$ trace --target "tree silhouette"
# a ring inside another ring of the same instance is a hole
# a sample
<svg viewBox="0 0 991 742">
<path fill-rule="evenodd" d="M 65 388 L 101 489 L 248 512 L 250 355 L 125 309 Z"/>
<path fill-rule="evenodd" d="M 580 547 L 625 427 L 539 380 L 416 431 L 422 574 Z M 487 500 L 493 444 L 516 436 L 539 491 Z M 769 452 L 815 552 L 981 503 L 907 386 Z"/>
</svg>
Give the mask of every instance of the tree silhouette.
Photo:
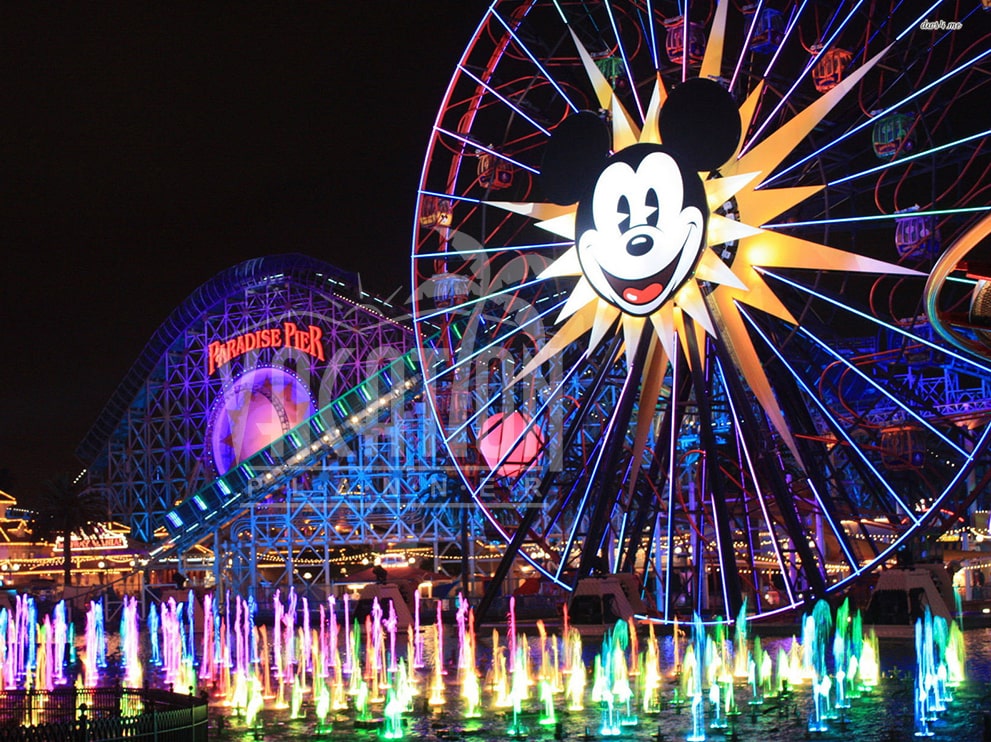
<svg viewBox="0 0 991 742">
<path fill-rule="evenodd" d="M 34 542 L 45 541 L 54 542 L 57 537 L 62 536 L 63 576 L 63 590 L 71 585 L 72 567 L 72 549 L 71 536 L 85 537 L 98 537 L 101 532 L 100 525 L 110 520 L 103 497 L 92 491 L 86 491 L 74 484 L 68 475 L 59 475 L 47 482 L 34 510 L 36 515 L 29 526 Z"/>
</svg>

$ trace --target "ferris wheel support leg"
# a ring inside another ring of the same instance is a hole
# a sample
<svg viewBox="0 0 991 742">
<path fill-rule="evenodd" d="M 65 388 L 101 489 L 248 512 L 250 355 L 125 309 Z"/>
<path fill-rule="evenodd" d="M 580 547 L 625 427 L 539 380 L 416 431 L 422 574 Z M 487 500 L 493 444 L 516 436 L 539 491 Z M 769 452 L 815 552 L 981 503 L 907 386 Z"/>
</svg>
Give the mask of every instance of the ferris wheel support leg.
<svg viewBox="0 0 991 742">
<path fill-rule="evenodd" d="M 745 402 L 746 398 L 739 377 L 729 372 L 725 377 L 728 392 L 735 400 L 735 406 L 739 413 L 743 424 L 740 434 L 746 438 L 748 447 L 757 452 L 756 469 L 767 478 L 777 507 L 799 558 L 798 570 L 803 575 L 810 593 L 807 597 L 811 600 L 825 596 L 827 587 L 823 571 L 808 544 L 808 539 L 781 471 L 774 460 L 774 454 L 765 443 L 769 437 L 757 434 L 761 429 L 752 410 Z M 729 352 L 721 343 L 715 342 L 716 351 L 724 368 L 734 368 Z"/>
<path fill-rule="evenodd" d="M 671 396 L 672 402 L 666 407 L 659 429 L 660 433 L 656 437 L 650 466 L 646 474 L 647 481 L 658 482 L 663 473 L 668 471 L 670 452 L 669 442 L 675 431 L 680 428 L 685 408 L 691 389 L 691 380 L 689 375 L 680 376 Z M 653 488 L 647 487 L 630 502 L 636 513 L 633 526 L 630 530 L 624 557 L 621 561 L 621 571 L 634 572 L 637 557 L 648 542 L 656 539 L 656 529 L 655 524 L 659 508 L 659 495 Z M 657 595 L 663 594 L 658 590 Z"/>
<path fill-rule="evenodd" d="M 724 609 L 729 620 L 738 615 L 742 604 L 742 593 L 735 553 L 729 512 L 726 506 L 726 495 L 723 478 L 720 474 L 717 455 L 705 456 L 703 472 L 704 489 L 700 497 L 711 497 L 722 578 Z M 688 331 L 686 335 L 691 356 L 691 369 L 700 419 L 699 431 L 704 449 L 711 452 L 718 450 L 713 432 L 713 417 L 709 402 L 712 398 L 712 368 L 704 369 L 702 363 L 702 354 L 694 332 Z M 700 598 L 704 595 L 707 582 L 704 559 L 699 558 L 695 562 L 700 573 L 697 581 L 700 589 L 696 592 Z"/>
</svg>

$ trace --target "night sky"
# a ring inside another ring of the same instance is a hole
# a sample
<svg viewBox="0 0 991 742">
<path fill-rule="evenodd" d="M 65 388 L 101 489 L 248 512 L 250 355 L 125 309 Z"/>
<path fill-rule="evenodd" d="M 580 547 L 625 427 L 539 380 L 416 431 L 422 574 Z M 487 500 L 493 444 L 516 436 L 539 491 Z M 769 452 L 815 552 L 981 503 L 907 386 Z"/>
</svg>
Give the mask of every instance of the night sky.
<svg viewBox="0 0 991 742">
<path fill-rule="evenodd" d="M 416 185 L 433 118 L 456 63 L 484 9 L 484 2 L 460 0 L 332 2 L 229 6 L 206 4 L 83 3 L 71 5 L 17 3 L 0 8 L 0 98 L 0 232 L 3 260 L 0 399 L 0 487 L 26 501 L 54 474 L 82 468 L 72 453 L 142 347 L 173 308 L 216 273 L 252 256 L 301 251 L 362 275 L 365 288 L 387 296 L 409 283 L 409 248 Z"/>
</svg>

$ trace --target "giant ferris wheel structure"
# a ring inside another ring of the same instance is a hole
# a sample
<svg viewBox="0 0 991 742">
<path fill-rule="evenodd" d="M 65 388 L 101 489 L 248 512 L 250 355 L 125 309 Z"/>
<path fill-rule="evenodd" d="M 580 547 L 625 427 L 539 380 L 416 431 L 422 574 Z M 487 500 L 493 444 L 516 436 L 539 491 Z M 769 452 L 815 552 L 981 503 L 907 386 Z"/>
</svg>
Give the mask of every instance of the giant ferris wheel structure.
<svg viewBox="0 0 991 742">
<path fill-rule="evenodd" d="M 413 244 L 414 316 L 422 352 L 426 391 L 444 441 L 472 497 L 486 515 L 489 538 L 506 550 L 495 583 L 518 557 L 565 589 L 599 572 L 631 572 L 654 599 L 661 620 L 689 611 L 735 615 L 746 597 L 755 615 L 768 615 L 844 589 L 917 536 L 967 524 L 968 511 L 988 505 L 991 366 L 981 355 L 983 314 L 972 305 L 987 282 L 977 257 L 987 246 L 988 123 L 974 116 L 991 82 L 991 39 L 982 3 L 818 2 L 569 2 L 565 0 L 498 0 L 487 9 L 450 81 L 430 138 L 419 188 Z M 667 185 L 648 185 L 601 205 L 606 171 L 639 179 L 647 155 L 722 124 L 739 118 L 739 133 L 723 157 L 696 169 L 705 194 L 704 219 L 687 218 L 704 236 L 686 274 L 670 284 L 672 267 L 638 280 L 628 255 L 597 257 L 593 237 L 666 214 Z M 572 180 L 584 175 L 562 140 L 595 121 L 607 132 L 598 181 L 562 197 L 545 172 L 564 149 Z M 732 104 L 692 118 L 670 113 L 674 100 L 704 89 L 711 80 Z M 938 288 L 926 282 L 941 254 L 965 243 L 968 257 L 943 266 Z M 963 341 L 946 343 L 947 324 Z"/>
</svg>

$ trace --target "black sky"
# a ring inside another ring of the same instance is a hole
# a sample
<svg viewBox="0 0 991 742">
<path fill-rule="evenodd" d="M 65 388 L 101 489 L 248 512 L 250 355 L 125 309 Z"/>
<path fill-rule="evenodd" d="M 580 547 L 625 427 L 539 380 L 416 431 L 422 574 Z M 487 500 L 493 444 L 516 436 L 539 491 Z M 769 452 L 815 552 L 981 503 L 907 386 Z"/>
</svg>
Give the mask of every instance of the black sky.
<svg viewBox="0 0 991 742">
<path fill-rule="evenodd" d="M 386 295 L 408 284 L 410 235 L 416 184 L 431 125 L 448 80 L 485 7 L 475 0 L 329 0 L 321 3 L 223 4 L 83 3 L 68 5 L 22 3 L 0 6 L 0 238 L 3 272 L 0 330 L 0 466 L 14 477 L 2 486 L 18 497 L 31 497 L 52 474 L 79 470 L 72 452 L 148 338 L 174 307 L 217 272 L 248 258 L 280 252 L 304 252 L 361 274 L 366 287 Z"/>
</svg>

